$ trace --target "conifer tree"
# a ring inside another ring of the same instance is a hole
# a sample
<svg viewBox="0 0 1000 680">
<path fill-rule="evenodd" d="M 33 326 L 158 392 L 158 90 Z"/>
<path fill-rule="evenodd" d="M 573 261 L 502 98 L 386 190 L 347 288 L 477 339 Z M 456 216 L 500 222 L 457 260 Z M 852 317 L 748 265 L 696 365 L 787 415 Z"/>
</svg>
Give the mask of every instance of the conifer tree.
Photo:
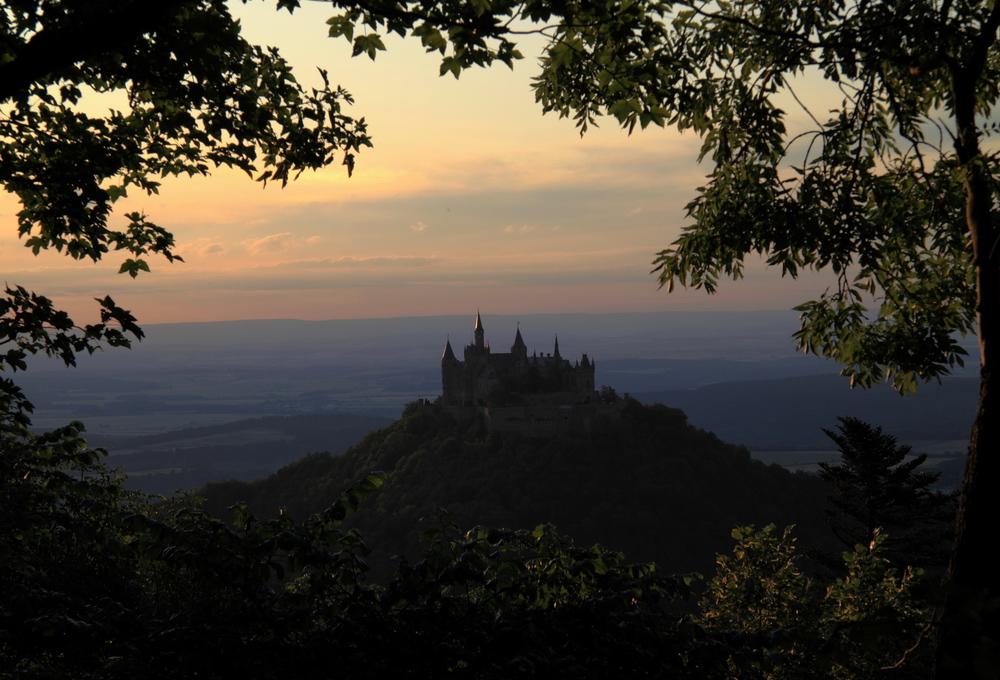
<svg viewBox="0 0 1000 680">
<path fill-rule="evenodd" d="M 941 566 L 947 558 L 948 540 L 951 536 L 955 496 L 931 489 L 941 474 L 920 469 L 927 458 L 926 453 L 910 457 L 911 446 L 899 444 L 895 437 L 856 418 L 839 417 L 838 432 L 823 430 L 836 444 L 842 455 L 841 464 L 820 463 L 822 477 L 831 487 L 829 516 L 831 528 L 839 540 L 850 550 L 859 544 L 869 547 L 881 529 L 888 534 L 885 542 L 886 556 L 896 564 L 922 567 Z"/>
</svg>

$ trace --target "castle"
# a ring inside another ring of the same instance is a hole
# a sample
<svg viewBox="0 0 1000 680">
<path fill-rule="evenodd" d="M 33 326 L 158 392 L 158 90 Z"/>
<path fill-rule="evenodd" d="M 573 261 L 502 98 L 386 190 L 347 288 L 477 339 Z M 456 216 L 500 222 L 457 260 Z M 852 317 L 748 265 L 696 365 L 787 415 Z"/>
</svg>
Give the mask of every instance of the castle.
<svg viewBox="0 0 1000 680">
<path fill-rule="evenodd" d="M 464 360 L 458 360 L 448 339 L 441 360 L 442 382 L 441 404 L 456 417 L 483 416 L 490 431 L 520 431 L 530 434 L 553 434 L 586 427 L 592 418 L 604 411 L 595 387 L 595 363 L 585 354 L 575 363 L 561 357 L 557 336 L 553 353 L 543 355 L 533 352 L 530 356 L 518 326 L 510 353 L 494 353 L 486 341 L 481 317 L 478 312 L 475 321 L 473 342 L 464 348 Z"/>
</svg>

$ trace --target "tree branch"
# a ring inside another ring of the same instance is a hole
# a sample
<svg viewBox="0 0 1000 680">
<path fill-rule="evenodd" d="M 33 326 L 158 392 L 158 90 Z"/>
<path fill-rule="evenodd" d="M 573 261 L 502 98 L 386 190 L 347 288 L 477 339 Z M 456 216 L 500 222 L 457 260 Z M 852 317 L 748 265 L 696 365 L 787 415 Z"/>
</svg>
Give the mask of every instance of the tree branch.
<svg viewBox="0 0 1000 680">
<path fill-rule="evenodd" d="M 141 0 L 122 0 L 112 11 L 103 5 L 98 8 L 87 8 L 68 12 L 48 25 L 45 25 L 26 42 L 9 52 L 10 59 L 0 65 L 0 101 L 5 101 L 23 94 L 35 83 L 43 82 L 59 72 L 83 61 L 125 49 L 143 35 L 154 31 L 168 22 L 181 7 L 198 4 L 198 0 L 162 0 L 152 3 Z"/>
</svg>

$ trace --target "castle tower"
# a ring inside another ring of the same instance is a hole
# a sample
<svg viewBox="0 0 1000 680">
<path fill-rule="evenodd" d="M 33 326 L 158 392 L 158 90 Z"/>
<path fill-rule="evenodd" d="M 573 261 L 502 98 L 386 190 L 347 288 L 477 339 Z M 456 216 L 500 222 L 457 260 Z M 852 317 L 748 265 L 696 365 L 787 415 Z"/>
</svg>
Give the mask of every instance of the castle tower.
<svg viewBox="0 0 1000 680">
<path fill-rule="evenodd" d="M 448 339 L 441 360 L 442 388 L 442 400 L 446 405 L 462 404 L 462 366 L 455 355 Z"/>
<path fill-rule="evenodd" d="M 561 360 L 559 349 L 558 337 L 556 334 L 555 339 L 555 343 L 554 348 L 553 359 L 557 360 Z"/>
<path fill-rule="evenodd" d="M 591 394 L 595 389 L 595 369 L 593 361 L 589 359 L 588 354 L 583 354 L 579 367 L 576 372 L 576 392 L 583 394 Z"/>
</svg>

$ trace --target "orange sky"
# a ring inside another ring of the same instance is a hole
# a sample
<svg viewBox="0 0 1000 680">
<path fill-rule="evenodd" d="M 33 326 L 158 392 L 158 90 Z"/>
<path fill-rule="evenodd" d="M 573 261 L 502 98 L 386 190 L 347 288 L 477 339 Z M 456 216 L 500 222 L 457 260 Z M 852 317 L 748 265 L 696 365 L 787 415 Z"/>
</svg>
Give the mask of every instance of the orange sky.
<svg viewBox="0 0 1000 680">
<path fill-rule="evenodd" d="M 785 309 L 822 291 L 815 277 L 804 286 L 752 268 L 747 280 L 725 286 L 713 299 L 699 291 L 661 292 L 649 272 L 651 259 L 674 239 L 685 221 L 683 208 L 709 168 L 696 165 L 698 139 L 672 130 L 652 129 L 628 137 L 610 121 L 581 139 L 572 122 L 542 115 L 529 86 L 535 61 L 467 72 L 458 80 L 438 77 L 438 61 L 415 41 L 387 40 L 390 50 L 375 61 L 350 57 L 350 44 L 325 38 L 326 8 L 311 3 L 291 16 L 273 11 L 273 3 L 253 3 L 241 9 L 248 38 L 278 46 L 308 84 L 319 65 L 356 97 L 354 115 L 366 117 L 376 148 L 362 152 L 352 179 L 341 166 L 304 176 L 284 189 L 256 184 L 239 173 L 220 171 L 209 178 L 166 180 L 158 198 L 130 198 L 118 211 L 140 210 L 175 233 L 184 263 L 151 262 L 153 272 L 133 280 L 116 274 L 120 261 L 112 257 L 99 265 L 81 264 L 50 253 L 35 258 L 16 240 L 15 203 L 6 196 L 0 203 L 0 255 L 6 263 L 6 282 L 27 286 L 56 299 L 84 322 L 93 317 L 91 298 L 110 294 L 145 323 L 263 318 L 320 319 L 466 313 L 479 308 L 490 313 L 653 311 L 676 309 Z"/>
</svg>

